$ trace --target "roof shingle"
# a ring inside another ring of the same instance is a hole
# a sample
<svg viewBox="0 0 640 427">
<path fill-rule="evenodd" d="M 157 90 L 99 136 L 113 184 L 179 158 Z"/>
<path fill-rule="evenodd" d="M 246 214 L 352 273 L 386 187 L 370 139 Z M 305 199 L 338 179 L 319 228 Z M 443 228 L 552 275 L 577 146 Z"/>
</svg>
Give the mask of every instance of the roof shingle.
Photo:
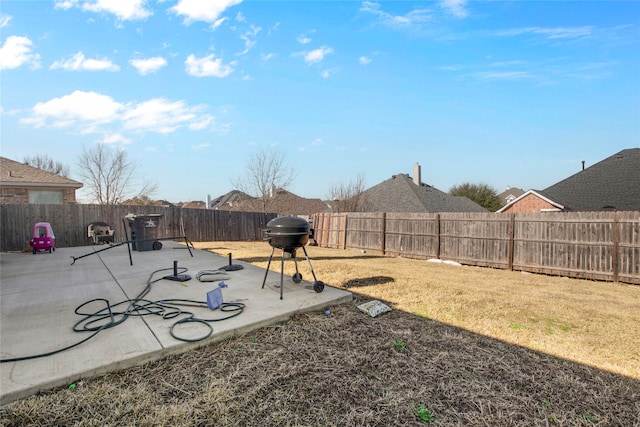
<svg viewBox="0 0 640 427">
<path fill-rule="evenodd" d="M 4 157 L 0 157 L 0 185 L 5 186 L 37 186 L 42 185 L 49 186 L 73 188 L 80 188 L 84 185 L 77 181 L 24 164 Z"/>
<path fill-rule="evenodd" d="M 640 148 L 632 148 L 623 150 L 539 192 L 548 198 L 564 205 L 566 210 L 579 211 L 595 211 L 608 209 L 623 210 L 640 210 Z"/>
<path fill-rule="evenodd" d="M 408 174 L 398 174 L 366 190 L 363 194 L 369 211 L 390 212 L 427 212 L 431 213 L 444 212 L 486 212 L 487 210 L 469 199 L 465 197 L 449 195 L 431 186 L 424 184 L 419 186 L 415 184 Z"/>
</svg>

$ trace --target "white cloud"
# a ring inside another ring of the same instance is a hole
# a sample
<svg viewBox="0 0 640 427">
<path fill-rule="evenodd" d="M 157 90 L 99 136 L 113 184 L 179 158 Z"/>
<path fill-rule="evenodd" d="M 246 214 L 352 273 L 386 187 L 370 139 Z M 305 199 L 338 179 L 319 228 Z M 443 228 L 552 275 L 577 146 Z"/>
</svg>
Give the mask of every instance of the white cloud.
<svg viewBox="0 0 640 427">
<path fill-rule="evenodd" d="M 468 12 L 465 7 L 468 0 L 442 0 L 440 4 L 441 7 L 448 12 L 458 18 L 464 18 L 468 16 Z"/>
<path fill-rule="evenodd" d="M 369 64 L 372 60 L 372 59 L 368 57 L 363 55 L 364 56 L 360 56 L 358 60 L 360 64 L 364 65 Z"/>
<path fill-rule="evenodd" d="M 312 141 L 309 145 L 306 145 L 298 147 L 298 151 L 305 151 L 311 147 L 318 147 L 324 145 L 324 141 L 320 138 L 316 138 L 316 139 Z"/>
<path fill-rule="evenodd" d="M 115 15 L 118 19 L 123 21 L 144 19 L 153 14 L 151 11 L 145 8 L 146 0 L 87 0 L 83 1 L 75 0 L 63 0 L 56 1 L 54 7 L 58 9 L 68 10 L 73 7 L 79 7 L 84 11 L 99 13 L 109 13 Z"/>
<path fill-rule="evenodd" d="M 202 144 L 194 145 L 191 148 L 195 151 L 200 151 L 207 148 L 211 146 L 211 144 L 209 143 L 200 143 Z"/>
<path fill-rule="evenodd" d="M 179 0 L 177 4 L 169 9 L 172 12 L 178 15 L 184 16 L 184 23 L 189 24 L 196 21 L 202 21 L 210 23 L 214 23 L 226 9 L 242 2 L 242 0 L 218 0 L 214 1 L 192 0 Z"/>
<path fill-rule="evenodd" d="M 138 70 L 139 74 L 144 75 L 155 72 L 161 68 L 167 65 L 167 61 L 162 57 L 150 57 L 152 58 L 140 59 L 134 59 L 129 61 L 130 64 Z"/>
<path fill-rule="evenodd" d="M 238 12 L 238 13 L 235 18 L 236 21 L 239 22 L 246 22 L 246 18 L 242 12 Z"/>
<path fill-rule="evenodd" d="M 535 76 L 528 72 L 524 71 L 489 71 L 487 72 L 481 72 L 473 73 L 472 76 L 479 79 L 484 80 L 516 80 L 531 79 Z"/>
<path fill-rule="evenodd" d="M 156 98 L 141 102 L 119 103 L 109 96 L 93 92 L 85 92 L 77 90 L 70 94 L 36 104 L 31 111 L 31 116 L 19 121 L 25 125 L 40 127 L 46 126 L 69 129 L 81 133 L 101 133 L 107 135 L 100 142 L 107 143 L 129 143 L 130 139 L 122 135 L 124 130 L 136 132 L 152 132 L 165 134 L 173 132 L 180 128 L 187 128 L 193 131 L 209 128 L 214 121 L 214 117 L 204 111 L 205 106 L 189 106 L 183 101 L 170 101 L 163 98 Z"/>
<path fill-rule="evenodd" d="M 55 61 L 50 67 L 50 69 L 63 69 L 69 71 L 118 71 L 120 68 L 107 59 L 87 59 L 82 52 L 79 52 L 67 60 L 63 61 Z"/>
<path fill-rule="evenodd" d="M 3 28 L 7 26 L 11 20 L 12 18 L 12 16 L 0 13 L 0 28 Z"/>
<path fill-rule="evenodd" d="M 298 43 L 303 44 L 307 44 L 311 42 L 313 40 L 307 35 L 310 33 L 315 33 L 315 30 L 312 29 L 298 36 L 297 39 L 296 39 Z"/>
<path fill-rule="evenodd" d="M 36 69 L 40 67 L 40 55 L 31 52 L 31 47 L 33 44 L 29 38 L 21 36 L 10 36 L 9 35 L 0 49 L 0 70 L 18 68 L 27 63 L 32 69 Z"/>
<path fill-rule="evenodd" d="M 196 58 L 194 54 L 190 54 L 185 62 L 186 68 L 186 72 L 190 75 L 197 77 L 205 77 L 212 76 L 222 78 L 226 77 L 235 70 L 231 66 L 235 64 L 232 62 L 228 65 L 223 64 L 221 58 L 214 59 L 214 55 L 213 54 L 200 58 Z"/>
<path fill-rule="evenodd" d="M 361 6 L 360 11 L 375 15 L 382 24 L 385 25 L 394 27 L 401 26 L 403 27 L 430 21 L 432 18 L 432 11 L 429 9 L 414 9 L 403 15 L 393 15 L 382 10 L 379 3 L 368 1 L 364 1 Z"/>
<path fill-rule="evenodd" d="M 326 55 L 333 53 L 333 49 L 329 47 L 323 46 L 323 47 L 307 52 L 303 52 L 305 62 L 308 64 L 312 64 L 317 63 L 322 61 Z"/>
<path fill-rule="evenodd" d="M 273 53 L 264 53 L 260 55 L 261 60 L 263 61 L 267 61 L 275 57 L 275 54 Z"/>
<path fill-rule="evenodd" d="M 326 79 L 337 73 L 340 70 L 337 68 L 329 68 L 331 69 L 326 69 L 321 72 L 321 76 Z"/>
<path fill-rule="evenodd" d="M 261 28 L 256 26 L 252 25 L 249 30 L 239 37 L 245 42 L 245 49 L 241 52 L 236 55 L 244 55 L 249 52 L 249 51 L 257 42 L 251 37 L 255 37 L 261 30 Z"/>
<path fill-rule="evenodd" d="M 199 107 L 188 107 L 184 101 L 177 101 L 171 102 L 163 98 L 156 98 L 135 105 L 128 109 L 122 116 L 125 128 L 140 131 L 151 131 L 164 134 L 173 132 L 182 126 L 187 125 L 197 118 Z"/>
<path fill-rule="evenodd" d="M 579 27 L 556 27 L 552 28 L 538 27 L 530 27 L 510 29 L 496 32 L 495 34 L 499 36 L 516 36 L 530 34 L 542 35 L 550 39 L 563 39 L 588 37 L 592 35 L 593 27 L 589 26 L 583 26 Z"/>
<path fill-rule="evenodd" d="M 86 92 L 77 90 L 72 93 L 58 98 L 54 98 L 46 102 L 37 103 L 33 108 L 31 117 L 21 120 L 21 123 L 41 127 L 48 125 L 61 128 L 68 127 L 75 125 L 80 125 L 84 128 L 98 124 L 109 123 L 117 119 L 120 112 L 125 106 L 115 101 L 111 97 L 93 92 Z"/>
<path fill-rule="evenodd" d="M 221 18 L 215 21 L 214 22 L 211 27 L 215 30 L 217 28 L 225 22 L 228 18 L 226 17 L 222 18 Z"/>
<path fill-rule="evenodd" d="M 127 145 L 131 143 L 131 139 L 125 137 L 119 133 L 115 133 L 111 134 L 107 134 L 97 142 L 104 144 L 118 144 Z"/>
<path fill-rule="evenodd" d="M 207 114 L 205 114 L 198 117 L 191 121 L 189 125 L 189 129 L 195 131 L 202 130 L 210 127 L 214 121 L 214 116 Z"/>
<path fill-rule="evenodd" d="M 67 10 L 75 6 L 77 6 L 78 2 L 78 0 L 56 0 L 54 3 L 54 8 L 57 9 Z"/>
</svg>

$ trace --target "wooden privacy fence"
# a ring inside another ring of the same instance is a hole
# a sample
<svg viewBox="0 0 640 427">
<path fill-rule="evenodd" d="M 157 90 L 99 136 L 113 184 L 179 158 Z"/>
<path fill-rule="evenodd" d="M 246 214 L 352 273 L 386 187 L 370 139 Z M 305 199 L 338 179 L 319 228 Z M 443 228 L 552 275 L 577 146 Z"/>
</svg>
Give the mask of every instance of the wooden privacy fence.
<svg viewBox="0 0 640 427">
<path fill-rule="evenodd" d="M 315 215 L 313 221 L 315 242 L 321 247 L 366 249 L 380 251 L 386 254 L 420 259 L 435 258 L 453 260 L 464 264 L 589 279 L 640 284 L 640 211 L 627 212 L 553 212 L 504 214 L 486 213 L 320 213 Z"/>
<path fill-rule="evenodd" d="M 204 209 L 187 209 L 172 207 L 142 206 L 69 204 L 46 205 L 42 204 L 2 204 L 0 208 L 0 251 L 18 251 L 29 249 L 29 243 L 35 222 L 50 222 L 55 235 L 57 247 L 71 247 L 91 244 L 87 230 L 90 223 L 98 221 L 105 222 L 115 229 L 115 241 L 120 242 L 128 240 L 129 225 L 122 222 L 127 214 L 162 214 L 158 221 L 158 238 L 185 236 L 192 241 L 240 241 L 261 240 L 266 223 L 277 215 L 269 213 L 224 211 Z"/>
</svg>

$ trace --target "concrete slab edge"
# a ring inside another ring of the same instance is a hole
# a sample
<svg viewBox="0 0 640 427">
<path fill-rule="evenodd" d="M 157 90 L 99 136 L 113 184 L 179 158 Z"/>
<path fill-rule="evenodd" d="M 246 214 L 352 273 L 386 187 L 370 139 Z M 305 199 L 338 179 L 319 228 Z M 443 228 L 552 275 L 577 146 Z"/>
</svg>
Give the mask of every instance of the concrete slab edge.
<svg viewBox="0 0 640 427">
<path fill-rule="evenodd" d="M 89 379 L 156 361 L 168 356 L 182 354 L 194 349 L 218 342 L 237 336 L 242 336 L 258 329 L 287 321 L 295 314 L 316 311 L 324 311 L 327 307 L 345 304 L 352 301 L 354 295 L 349 294 L 334 300 L 321 303 L 307 307 L 301 310 L 293 310 L 265 320 L 237 328 L 231 331 L 216 334 L 204 340 L 163 349 L 119 361 L 97 368 L 50 380 L 43 383 L 4 394 L 0 398 L 0 406 L 4 407 L 20 399 L 26 398 L 40 392 L 45 392 L 55 388 L 69 385 L 81 379 Z"/>
</svg>

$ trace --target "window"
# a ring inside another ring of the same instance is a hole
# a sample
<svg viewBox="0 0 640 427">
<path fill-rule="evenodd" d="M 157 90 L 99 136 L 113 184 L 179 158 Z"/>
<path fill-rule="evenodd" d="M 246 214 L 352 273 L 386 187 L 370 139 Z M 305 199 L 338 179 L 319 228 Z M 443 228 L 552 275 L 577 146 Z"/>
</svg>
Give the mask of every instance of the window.
<svg viewBox="0 0 640 427">
<path fill-rule="evenodd" d="M 29 190 L 29 204 L 63 204 L 63 190 Z"/>
</svg>

